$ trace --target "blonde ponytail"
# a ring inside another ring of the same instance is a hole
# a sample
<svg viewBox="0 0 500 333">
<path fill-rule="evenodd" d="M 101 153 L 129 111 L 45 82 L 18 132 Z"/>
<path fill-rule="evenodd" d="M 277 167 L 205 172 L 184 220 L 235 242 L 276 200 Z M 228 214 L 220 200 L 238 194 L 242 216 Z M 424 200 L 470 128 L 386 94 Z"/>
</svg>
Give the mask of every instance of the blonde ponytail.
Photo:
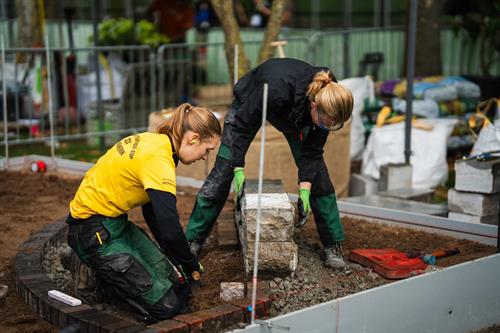
<svg viewBox="0 0 500 333">
<path fill-rule="evenodd" d="M 314 101 L 314 99 L 318 92 L 324 87 L 330 83 L 333 82 L 332 79 L 333 76 L 330 71 L 326 71 L 322 70 L 314 75 L 313 80 L 309 85 L 306 95 L 308 96 L 311 101 Z"/>
<path fill-rule="evenodd" d="M 323 112 L 337 124 L 343 124 L 351 117 L 353 106 L 353 96 L 349 89 L 333 81 L 333 74 L 329 71 L 320 71 L 313 76 L 313 81 L 310 83 L 307 91 L 307 95 L 310 101 L 315 102 Z"/>
<path fill-rule="evenodd" d="M 200 135 L 200 139 L 203 140 L 209 139 L 215 137 L 220 137 L 222 132 L 220 124 L 215 115 L 207 109 L 202 107 L 194 107 L 188 103 L 184 103 L 177 108 L 171 117 L 164 122 L 158 127 L 157 132 L 161 134 L 167 134 L 171 137 L 176 150 L 179 146 L 185 133 L 190 130 Z"/>
</svg>

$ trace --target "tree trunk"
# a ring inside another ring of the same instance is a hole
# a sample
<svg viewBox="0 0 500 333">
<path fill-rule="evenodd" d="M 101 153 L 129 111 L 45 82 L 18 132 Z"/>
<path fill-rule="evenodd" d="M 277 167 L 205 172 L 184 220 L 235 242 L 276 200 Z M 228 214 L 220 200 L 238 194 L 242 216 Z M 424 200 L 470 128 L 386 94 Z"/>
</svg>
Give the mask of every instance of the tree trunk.
<svg viewBox="0 0 500 333">
<path fill-rule="evenodd" d="M 35 0 L 15 0 L 16 7 L 16 11 L 18 14 L 18 47 L 34 47 L 43 45 L 43 31 L 42 22 L 43 17 L 39 14 L 44 12 L 38 8 L 39 1 Z"/>
<path fill-rule="evenodd" d="M 233 0 L 211 0 L 211 3 L 221 23 L 225 37 L 225 50 L 230 72 L 232 78 L 234 71 L 234 55 L 235 45 L 238 45 L 238 79 L 250 70 L 250 63 L 245 53 L 241 39 L 239 26 L 236 20 L 233 8 Z M 234 76 L 233 81 L 234 83 Z"/>
<path fill-rule="evenodd" d="M 258 62 L 259 64 L 272 57 L 274 51 L 270 44 L 272 42 L 276 40 L 280 31 L 286 2 L 288 0 L 274 0 L 272 4 L 271 14 L 268 22 L 263 42 L 260 48 Z"/>
<path fill-rule="evenodd" d="M 439 24 L 440 0 L 418 0 L 416 41 L 415 56 L 415 76 L 421 76 L 442 75 L 442 67 L 440 45 L 440 29 Z M 404 65 L 403 70 L 403 76 L 406 76 L 406 53 L 408 41 L 408 27 L 406 33 Z M 409 12 L 407 16 L 407 21 L 409 21 Z M 410 8 L 408 0 L 408 10 Z"/>
</svg>

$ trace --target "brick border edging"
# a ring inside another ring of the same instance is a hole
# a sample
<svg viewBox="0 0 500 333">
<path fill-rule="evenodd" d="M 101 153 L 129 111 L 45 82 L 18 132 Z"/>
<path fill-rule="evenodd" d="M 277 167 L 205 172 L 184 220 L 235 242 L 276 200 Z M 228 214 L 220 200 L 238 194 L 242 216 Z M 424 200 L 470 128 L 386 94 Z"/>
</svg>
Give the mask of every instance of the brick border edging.
<svg viewBox="0 0 500 333">
<path fill-rule="evenodd" d="M 50 280 L 42 268 L 42 258 L 48 247 L 60 245 L 61 241 L 66 239 L 68 229 L 64 220 L 58 220 L 46 226 L 19 246 L 15 259 L 16 290 L 18 294 L 31 309 L 43 319 L 60 328 L 73 324 L 79 324 L 82 333 L 93 332 L 106 333 L 110 332 L 137 333 L 149 333 L 176 332 L 180 333 L 201 332 L 216 332 L 237 324 L 250 321 L 250 314 L 248 307 L 251 301 L 247 299 L 238 300 L 209 309 L 181 315 L 147 326 L 143 323 L 138 323 L 119 318 L 103 311 L 95 309 L 87 304 L 73 307 L 52 299 L 48 298 L 48 291 L 57 288 L 54 282 Z M 256 317 L 267 317 L 269 312 L 272 300 L 267 290 L 258 293 Z"/>
</svg>

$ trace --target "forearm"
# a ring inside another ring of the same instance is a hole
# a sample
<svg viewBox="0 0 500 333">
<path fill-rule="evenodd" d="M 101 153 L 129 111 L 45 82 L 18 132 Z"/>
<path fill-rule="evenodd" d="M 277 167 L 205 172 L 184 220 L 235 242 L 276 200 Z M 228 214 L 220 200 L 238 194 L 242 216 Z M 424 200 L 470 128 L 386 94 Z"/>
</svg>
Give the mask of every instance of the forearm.
<svg viewBox="0 0 500 333">
<path fill-rule="evenodd" d="M 191 253 L 185 236 L 179 221 L 175 203 L 175 196 L 168 192 L 148 189 L 147 192 L 151 202 L 143 206 L 143 213 L 147 223 L 155 238 L 160 246 L 172 260 L 180 264 L 187 270 L 195 270 L 197 267 L 197 261 Z"/>
<path fill-rule="evenodd" d="M 305 189 L 310 191 L 311 189 L 312 183 L 310 182 L 304 181 L 299 183 L 299 189 Z"/>
</svg>

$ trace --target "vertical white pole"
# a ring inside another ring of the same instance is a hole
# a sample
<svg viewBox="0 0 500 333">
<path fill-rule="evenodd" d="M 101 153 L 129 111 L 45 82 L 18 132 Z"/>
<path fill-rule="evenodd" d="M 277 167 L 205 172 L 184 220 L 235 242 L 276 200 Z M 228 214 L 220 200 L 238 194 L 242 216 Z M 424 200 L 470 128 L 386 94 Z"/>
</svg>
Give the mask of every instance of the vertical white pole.
<svg viewBox="0 0 500 333">
<path fill-rule="evenodd" d="M 55 145 L 54 130 L 53 107 L 53 103 L 51 73 L 51 69 L 52 70 L 50 53 L 48 36 L 46 33 L 45 38 L 46 59 L 47 67 L 47 78 L 48 100 L 49 121 L 50 129 L 50 144 L 51 150 L 52 166 L 56 169 L 55 156 Z"/>
<path fill-rule="evenodd" d="M 252 288 L 251 323 L 253 324 L 255 320 L 255 310 L 257 287 L 258 264 L 259 252 L 260 233 L 261 213 L 261 201 L 263 182 L 264 157 L 265 141 L 265 127 L 267 112 L 268 86 L 265 82 L 263 89 L 263 98 L 262 115 L 261 134 L 260 157 L 259 165 L 258 188 L 257 213 L 256 222 L 256 232 L 255 239 L 254 258 L 253 269 Z"/>
<path fill-rule="evenodd" d="M 237 83 L 238 79 L 238 55 L 239 48 L 238 44 L 235 44 L 234 47 L 234 76 L 233 81 L 234 79 L 234 85 Z"/>
<path fill-rule="evenodd" d="M 8 123 L 7 100 L 7 91 L 6 87 L 5 66 L 5 41 L 3 33 L 1 36 L 1 46 L 2 76 L 3 110 L 4 135 L 5 155 L 5 160 L 4 167 L 7 171 L 9 163 L 9 158 L 8 135 Z"/>
</svg>

